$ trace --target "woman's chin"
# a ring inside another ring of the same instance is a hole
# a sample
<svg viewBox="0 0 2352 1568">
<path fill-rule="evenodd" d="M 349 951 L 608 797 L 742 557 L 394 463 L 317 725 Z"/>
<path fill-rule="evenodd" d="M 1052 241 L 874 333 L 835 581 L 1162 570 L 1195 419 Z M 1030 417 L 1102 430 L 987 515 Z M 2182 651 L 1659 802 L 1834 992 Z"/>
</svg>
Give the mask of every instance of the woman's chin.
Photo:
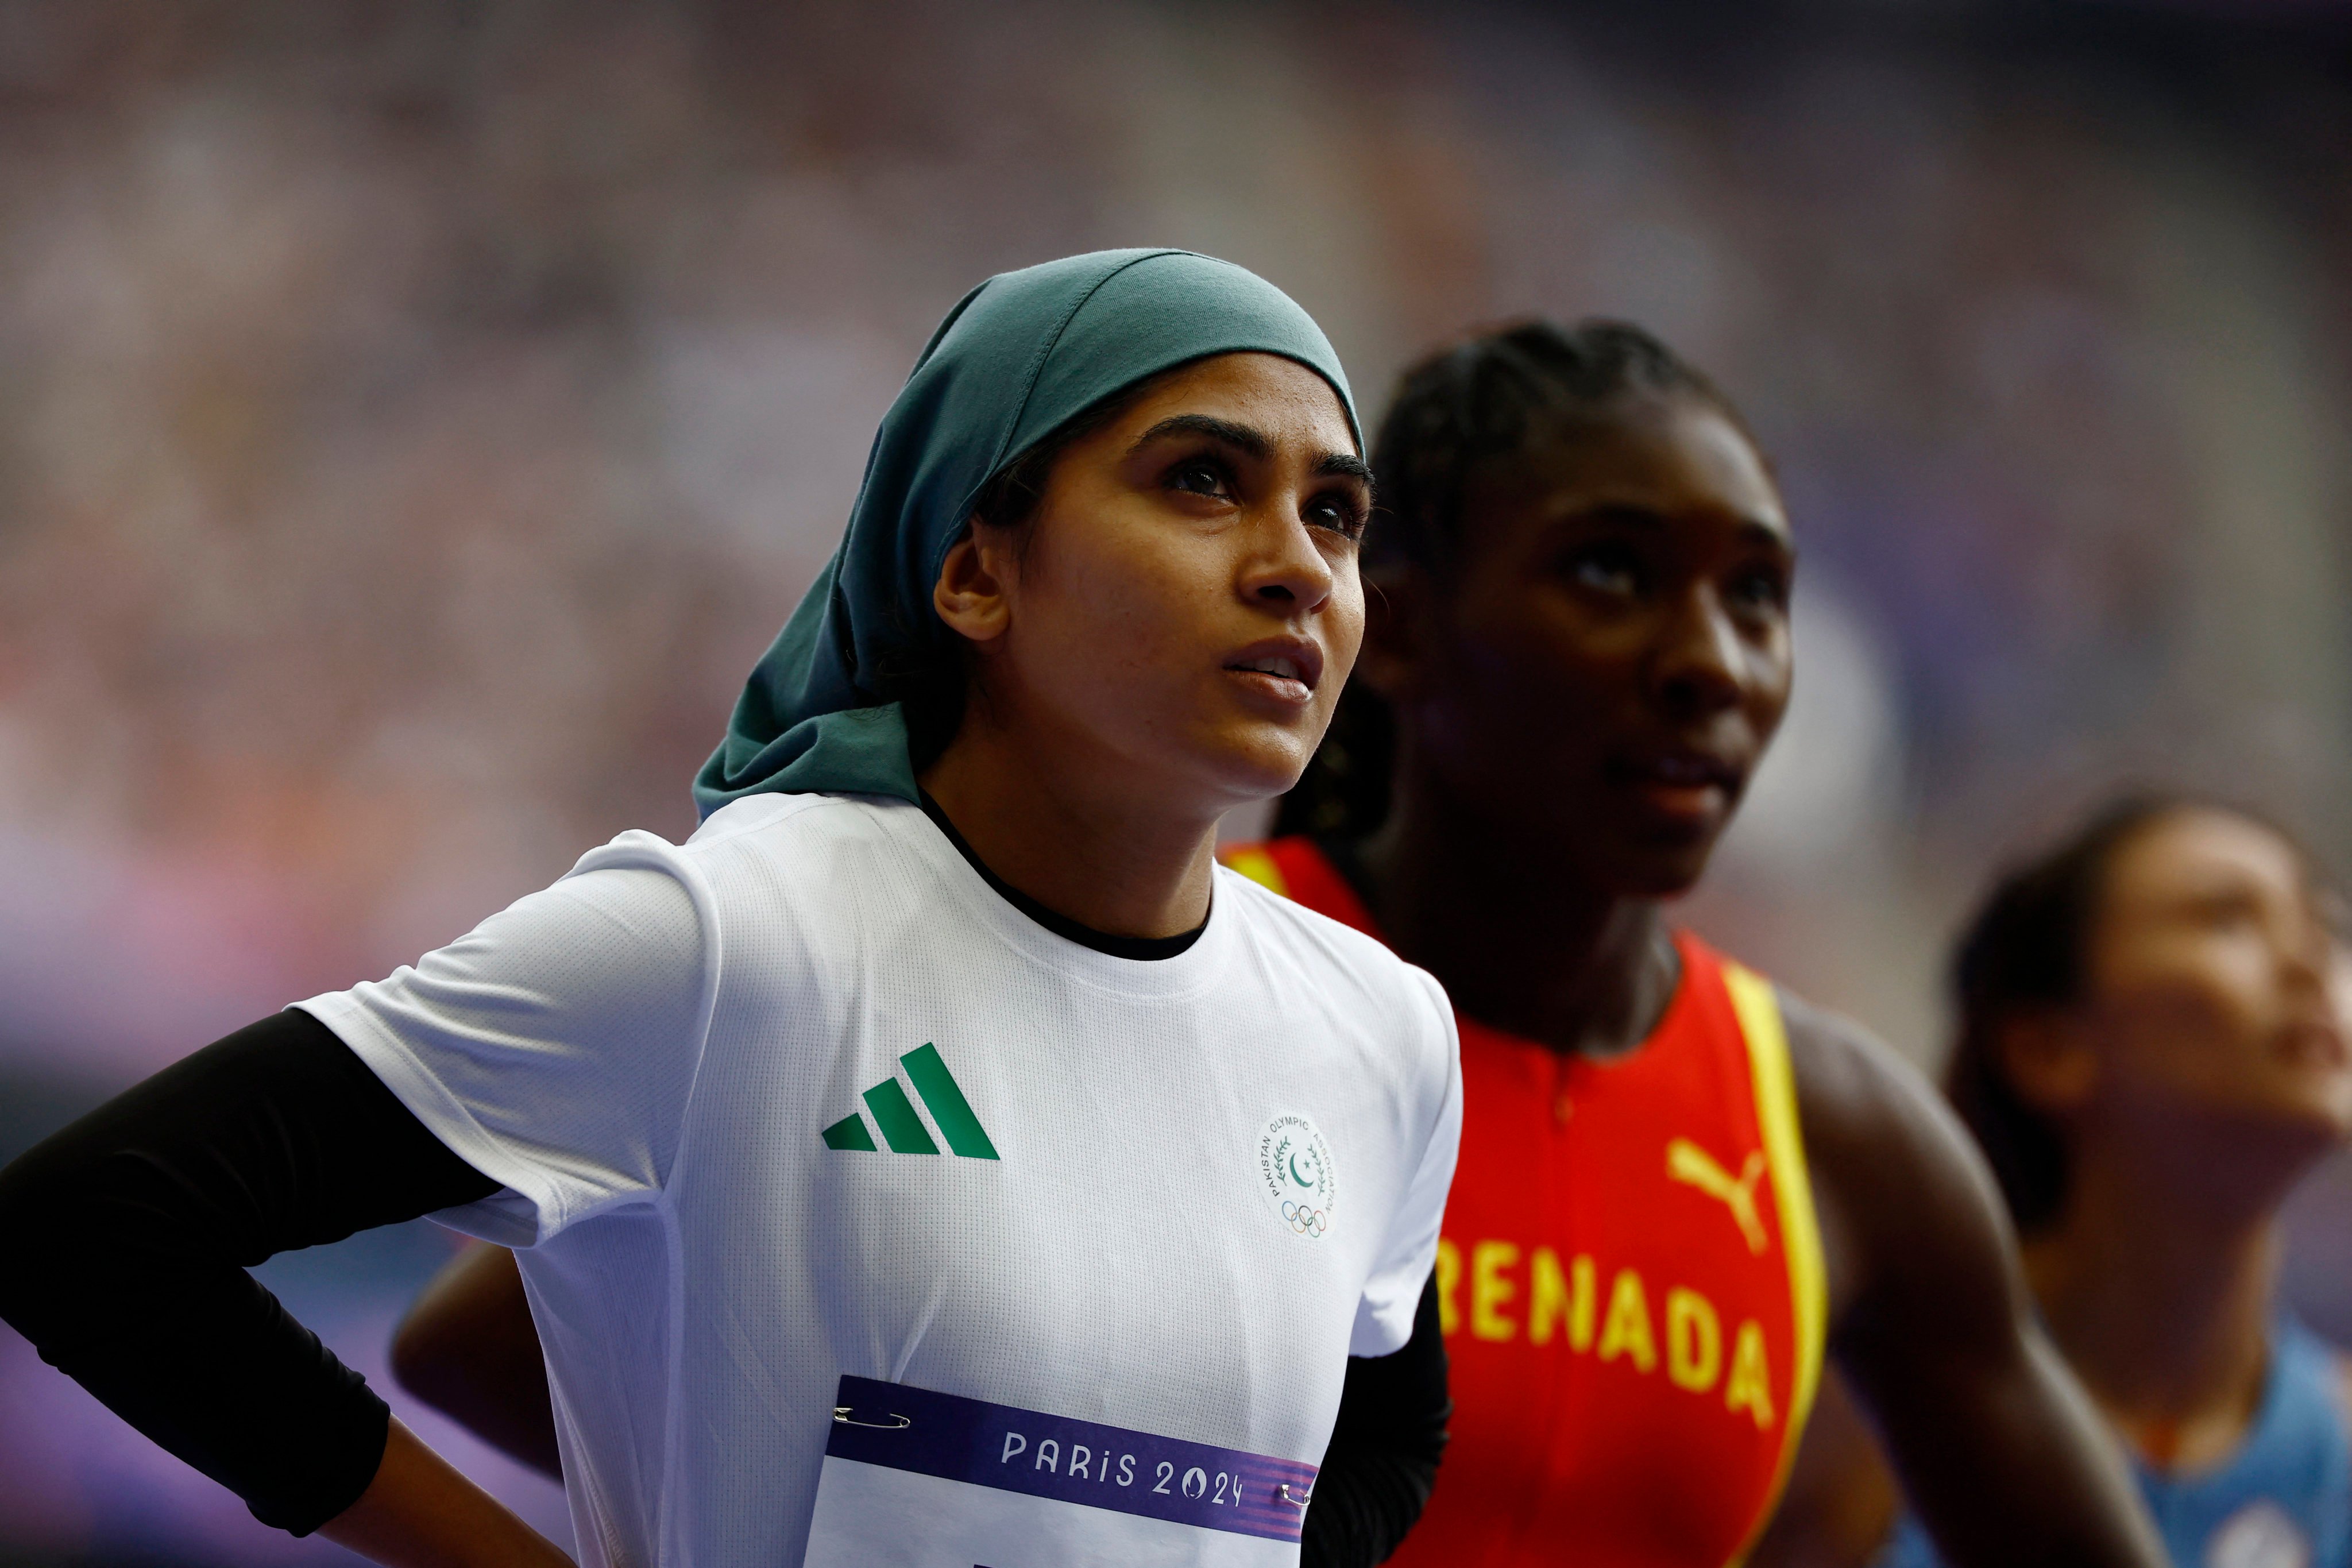
<svg viewBox="0 0 2352 1568">
<path fill-rule="evenodd" d="M 1597 859 L 1598 884 L 1620 897 L 1664 900 L 1679 898 L 1690 892 L 1703 879 L 1715 846 L 1715 833 L 1666 836 L 1629 831 L 1606 841 L 1608 847 Z"/>
<path fill-rule="evenodd" d="M 1270 798 L 1286 793 L 1298 782 L 1312 757 L 1314 748 L 1300 736 L 1263 725 L 1250 725 L 1226 731 L 1206 750 L 1209 773 L 1215 777 L 1223 794 L 1232 796 L 1235 805 Z"/>
<path fill-rule="evenodd" d="M 2272 1161 L 2296 1167 L 2315 1163 L 2352 1139 L 2352 1098 L 2342 1084 L 2273 1083 L 2224 1114 L 2239 1149 L 2238 1159 Z"/>
</svg>

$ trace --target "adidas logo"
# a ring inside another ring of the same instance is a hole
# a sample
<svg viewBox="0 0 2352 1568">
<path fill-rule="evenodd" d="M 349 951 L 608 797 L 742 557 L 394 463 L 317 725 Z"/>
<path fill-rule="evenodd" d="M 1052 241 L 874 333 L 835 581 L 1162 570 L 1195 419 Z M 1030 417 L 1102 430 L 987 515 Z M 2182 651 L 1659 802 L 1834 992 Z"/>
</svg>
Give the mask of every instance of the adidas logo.
<svg viewBox="0 0 2352 1568">
<path fill-rule="evenodd" d="M 898 1058 L 922 1103 L 954 1155 L 994 1161 L 1001 1157 L 934 1045 L 928 1043 Z M 896 1075 L 865 1091 L 862 1100 L 891 1152 L 932 1155 L 941 1152 Z M 864 1113 L 854 1112 L 823 1130 L 822 1138 L 826 1147 L 837 1151 L 878 1152 Z"/>
</svg>

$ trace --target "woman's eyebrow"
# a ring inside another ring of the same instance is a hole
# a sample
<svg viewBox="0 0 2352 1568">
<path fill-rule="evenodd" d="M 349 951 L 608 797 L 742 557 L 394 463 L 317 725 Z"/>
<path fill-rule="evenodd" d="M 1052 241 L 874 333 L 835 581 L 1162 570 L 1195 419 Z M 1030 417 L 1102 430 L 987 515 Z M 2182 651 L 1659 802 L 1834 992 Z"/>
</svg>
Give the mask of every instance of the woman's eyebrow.
<svg viewBox="0 0 2352 1568">
<path fill-rule="evenodd" d="M 1317 462 L 1314 471 L 1318 476 L 1338 476 L 1357 479 L 1369 487 L 1375 483 L 1373 471 L 1366 462 L 1352 454 L 1333 452 L 1326 454 Z"/>
<path fill-rule="evenodd" d="M 1176 435 L 1203 435 L 1234 447 L 1254 458 L 1262 460 L 1272 455 L 1273 442 L 1262 432 L 1251 426 L 1205 415 L 1185 414 L 1165 418 L 1146 430 L 1130 447 L 1130 455 L 1159 440 Z"/>
<path fill-rule="evenodd" d="M 1645 531 L 1663 531 L 1668 527 L 1668 519 L 1663 511 L 1650 506 L 1624 501 L 1602 500 L 1565 509 L 1557 515 L 1560 521 L 1624 528 Z"/>
<path fill-rule="evenodd" d="M 1642 531 L 1662 531 L 1671 524 L 1669 515 L 1648 505 L 1624 501 L 1604 500 L 1559 513 L 1559 521 L 1625 528 Z M 1794 558 L 1796 552 L 1795 541 L 1785 526 L 1776 526 L 1760 516 L 1740 516 L 1736 522 L 1736 537 L 1744 544 L 1765 546 Z"/>
</svg>

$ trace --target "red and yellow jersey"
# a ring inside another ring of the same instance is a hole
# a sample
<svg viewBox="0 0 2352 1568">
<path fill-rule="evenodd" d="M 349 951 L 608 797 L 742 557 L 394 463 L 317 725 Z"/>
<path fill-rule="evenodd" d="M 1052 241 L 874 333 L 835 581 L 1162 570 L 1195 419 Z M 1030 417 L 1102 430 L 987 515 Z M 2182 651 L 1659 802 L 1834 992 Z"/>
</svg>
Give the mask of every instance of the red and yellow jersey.
<svg viewBox="0 0 2352 1568">
<path fill-rule="evenodd" d="M 1430 1507 L 1392 1563 L 1467 1568 L 1570 1562 L 1612 1568 L 1714 1568 L 1739 1561 L 1768 1518 L 1796 1448 L 1821 1367 L 1827 1314 L 1823 1271 L 1780 1012 L 1769 983 L 1678 932 L 1683 978 L 1656 1031 L 1636 1050 L 1605 1062 L 1553 1049 L 1459 1018 L 1465 1107 L 1460 1161 L 1444 1223 L 1437 1280 L 1456 1411 Z M 1377 935 L 1359 898 L 1308 839 L 1291 838 L 1227 850 L 1228 865 L 1321 912 Z"/>
</svg>

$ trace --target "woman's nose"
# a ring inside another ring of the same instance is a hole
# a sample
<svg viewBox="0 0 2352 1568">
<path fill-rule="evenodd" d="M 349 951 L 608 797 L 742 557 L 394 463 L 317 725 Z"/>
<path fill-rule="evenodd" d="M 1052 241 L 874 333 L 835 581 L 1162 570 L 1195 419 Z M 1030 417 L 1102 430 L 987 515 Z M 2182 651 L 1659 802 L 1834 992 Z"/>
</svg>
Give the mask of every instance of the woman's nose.
<svg viewBox="0 0 2352 1568">
<path fill-rule="evenodd" d="M 1654 666 L 1654 679 L 1660 695 L 1675 713 L 1693 716 L 1717 711 L 1738 702 L 1746 679 L 1746 656 L 1738 633 L 1711 588 L 1704 585 L 1696 589 L 1670 619 Z"/>
<path fill-rule="evenodd" d="M 1328 599 L 1334 585 L 1333 568 L 1312 537 L 1308 526 L 1295 516 L 1285 516 L 1271 508 L 1252 531 L 1255 547 L 1244 568 L 1243 590 L 1245 596 L 1286 618 L 1316 611 Z"/>
</svg>

